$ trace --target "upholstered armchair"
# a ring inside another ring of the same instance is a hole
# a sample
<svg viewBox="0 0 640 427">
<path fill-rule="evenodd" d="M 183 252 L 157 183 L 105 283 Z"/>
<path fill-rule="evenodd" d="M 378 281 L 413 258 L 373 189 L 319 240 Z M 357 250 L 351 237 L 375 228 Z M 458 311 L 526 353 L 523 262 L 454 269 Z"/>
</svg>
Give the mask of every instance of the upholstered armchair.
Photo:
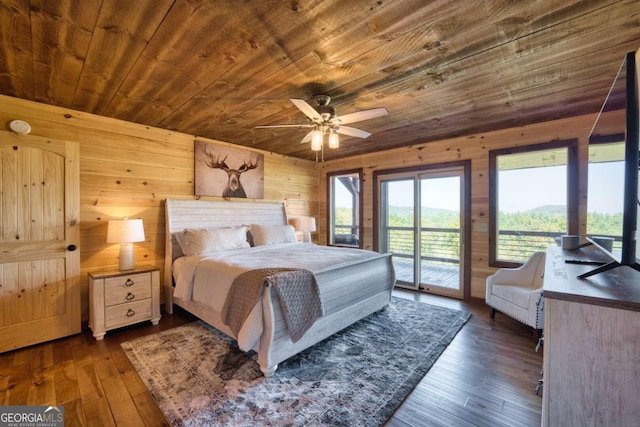
<svg viewBox="0 0 640 427">
<path fill-rule="evenodd" d="M 490 308 L 490 318 L 495 318 L 496 310 L 534 328 L 536 336 L 543 327 L 542 281 L 545 261 L 545 252 L 534 252 L 524 264 L 516 268 L 503 268 L 498 270 L 486 279 L 486 293 L 485 297 L 486 303 Z"/>
</svg>

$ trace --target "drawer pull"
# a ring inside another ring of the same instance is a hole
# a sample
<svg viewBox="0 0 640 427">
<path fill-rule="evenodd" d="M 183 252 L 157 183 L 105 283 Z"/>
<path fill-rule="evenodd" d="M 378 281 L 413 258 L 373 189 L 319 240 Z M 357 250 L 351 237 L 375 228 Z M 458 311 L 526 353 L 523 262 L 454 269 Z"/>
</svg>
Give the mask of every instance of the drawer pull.
<svg viewBox="0 0 640 427">
<path fill-rule="evenodd" d="M 135 297 L 135 295 L 129 292 L 125 297 L 126 300 L 129 301 L 133 300 Z"/>
<path fill-rule="evenodd" d="M 135 315 L 135 311 L 131 309 L 129 309 L 126 314 L 126 317 L 131 317 Z"/>
<path fill-rule="evenodd" d="M 125 287 L 129 287 L 134 285 L 134 281 L 129 278 L 128 278 L 126 282 L 124 284 Z"/>
</svg>

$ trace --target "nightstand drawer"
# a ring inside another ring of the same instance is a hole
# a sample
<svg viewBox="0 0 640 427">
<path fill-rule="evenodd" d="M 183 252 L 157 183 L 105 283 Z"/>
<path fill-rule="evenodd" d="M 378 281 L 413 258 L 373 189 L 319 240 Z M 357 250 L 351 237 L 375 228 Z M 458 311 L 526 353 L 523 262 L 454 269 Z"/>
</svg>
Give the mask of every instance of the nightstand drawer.
<svg viewBox="0 0 640 427">
<path fill-rule="evenodd" d="M 105 327 L 108 329 L 135 323 L 152 318 L 151 317 L 152 305 L 151 299 L 146 299 L 113 306 L 105 308 Z"/>
<path fill-rule="evenodd" d="M 144 287 L 151 289 L 151 273 L 141 273 L 139 274 L 132 274 L 115 277 L 106 278 L 104 281 L 105 293 L 109 293 L 118 289 L 128 289 Z"/>
<path fill-rule="evenodd" d="M 123 287 L 120 284 L 110 288 L 108 283 L 106 286 L 105 299 L 105 307 L 109 307 L 115 305 L 150 298 L 151 296 L 151 284 L 149 280 L 148 283 L 137 282 L 133 285 L 129 287 Z"/>
</svg>

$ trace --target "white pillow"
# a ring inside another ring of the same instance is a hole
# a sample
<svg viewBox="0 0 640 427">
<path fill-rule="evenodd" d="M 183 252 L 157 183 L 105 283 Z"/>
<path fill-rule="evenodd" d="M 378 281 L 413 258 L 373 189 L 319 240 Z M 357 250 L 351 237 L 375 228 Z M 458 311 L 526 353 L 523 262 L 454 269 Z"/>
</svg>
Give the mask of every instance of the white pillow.
<svg viewBox="0 0 640 427">
<path fill-rule="evenodd" d="M 284 243 L 297 243 L 294 226 L 288 225 L 266 225 L 252 224 L 250 230 L 254 246 L 269 245 Z"/>
<path fill-rule="evenodd" d="M 226 227 L 202 229 L 186 229 L 176 234 L 176 238 L 185 256 L 228 250 L 246 248 L 251 247 L 247 241 L 247 236 L 248 226 L 239 226 L 237 227 Z"/>
</svg>

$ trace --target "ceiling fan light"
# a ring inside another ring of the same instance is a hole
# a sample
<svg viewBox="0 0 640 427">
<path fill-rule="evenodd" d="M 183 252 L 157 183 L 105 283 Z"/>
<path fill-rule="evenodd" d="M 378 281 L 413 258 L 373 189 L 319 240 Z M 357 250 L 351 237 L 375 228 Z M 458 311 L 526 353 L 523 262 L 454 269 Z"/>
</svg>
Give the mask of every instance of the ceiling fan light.
<svg viewBox="0 0 640 427">
<path fill-rule="evenodd" d="M 333 132 L 331 133 L 330 133 L 328 141 L 329 148 L 333 148 L 332 149 L 340 147 L 339 146 L 339 136 L 337 133 Z"/>
<path fill-rule="evenodd" d="M 312 132 L 311 146 L 311 150 L 314 151 L 319 151 L 322 149 L 323 139 L 323 135 L 321 131 L 320 130 L 316 130 Z"/>
</svg>

